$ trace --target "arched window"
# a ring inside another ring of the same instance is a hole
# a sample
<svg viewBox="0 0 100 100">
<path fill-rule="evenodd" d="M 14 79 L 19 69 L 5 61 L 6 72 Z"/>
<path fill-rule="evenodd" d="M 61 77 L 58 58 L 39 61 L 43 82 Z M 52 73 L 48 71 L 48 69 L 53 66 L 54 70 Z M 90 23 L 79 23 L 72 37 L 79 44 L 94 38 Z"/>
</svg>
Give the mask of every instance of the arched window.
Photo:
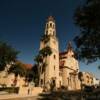
<svg viewBox="0 0 100 100">
<path fill-rule="evenodd" d="M 54 55 L 54 59 L 56 59 L 56 55 Z"/>
<path fill-rule="evenodd" d="M 48 32 L 46 29 L 46 34 L 47 36 Z"/>
<path fill-rule="evenodd" d="M 50 23 L 50 27 L 52 27 L 52 23 Z"/>
<path fill-rule="evenodd" d="M 48 24 L 46 26 L 48 29 Z"/>
<path fill-rule="evenodd" d="M 55 64 L 54 66 L 54 71 L 55 69 Z"/>
<path fill-rule="evenodd" d="M 53 30 L 53 37 L 55 35 Z"/>
</svg>

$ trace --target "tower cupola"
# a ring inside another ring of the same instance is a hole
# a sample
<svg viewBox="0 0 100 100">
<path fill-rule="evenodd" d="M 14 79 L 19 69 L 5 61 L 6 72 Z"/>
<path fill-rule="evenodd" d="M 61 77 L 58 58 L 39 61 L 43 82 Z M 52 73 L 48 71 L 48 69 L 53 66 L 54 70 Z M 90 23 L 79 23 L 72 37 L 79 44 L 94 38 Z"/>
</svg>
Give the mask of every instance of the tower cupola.
<svg viewBox="0 0 100 100">
<path fill-rule="evenodd" d="M 56 36 L 56 30 L 55 21 L 53 17 L 51 16 L 49 16 L 46 23 L 45 30 L 45 34 L 47 35 Z"/>
</svg>

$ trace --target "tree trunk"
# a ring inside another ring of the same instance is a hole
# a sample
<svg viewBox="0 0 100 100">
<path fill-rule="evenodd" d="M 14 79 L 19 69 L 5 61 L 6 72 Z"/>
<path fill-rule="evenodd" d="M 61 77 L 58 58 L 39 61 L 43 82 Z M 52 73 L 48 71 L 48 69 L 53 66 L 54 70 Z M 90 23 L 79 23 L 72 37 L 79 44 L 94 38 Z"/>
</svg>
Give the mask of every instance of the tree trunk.
<svg viewBox="0 0 100 100">
<path fill-rule="evenodd" d="M 83 91 L 82 86 L 82 80 L 81 82 L 81 93 L 80 91 L 81 100 L 83 99 L 82 94 L 82 89 Z"/>
<path fill-rule="evenodd" d="M 38 63 L 38 84 L 40 87 L 40 76 L 41 72 L 40 74 L 40 68 Z"/>
<path fill-rule="evenodd" d="M 46 87 L 45 79 L 46 75 L 46 65 L 44 67 L 45 67 L 44 70 L 44 87 Z M 47 65 L 47 56 L 46 56 L 44 62 L 45 60 L 45 62 Z"/>
<path fill-rule="evenodd" d="M 45 71 L 45 67 L 44 70 L 44 88 L 45 86 L 45 73 L 46 75 Z"/>
<path fill-rule="evenodd" d="M 40 75 L 42 75 L 42 66 L 40 66 L 40 70 L 39 74 L 40 72 L 39 76 L 39 86 L 41 86 L 41 76 Z"/>
</svg>

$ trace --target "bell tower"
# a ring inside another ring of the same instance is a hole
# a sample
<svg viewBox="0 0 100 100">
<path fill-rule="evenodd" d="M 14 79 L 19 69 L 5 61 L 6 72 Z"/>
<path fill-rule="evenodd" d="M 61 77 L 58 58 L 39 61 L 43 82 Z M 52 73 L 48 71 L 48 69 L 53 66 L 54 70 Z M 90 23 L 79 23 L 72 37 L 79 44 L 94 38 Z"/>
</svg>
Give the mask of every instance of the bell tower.
<svg viewBox="0 0 100 100">
<path fill-rule="evenodd" d="M 53 84 L 54 84 L 56 88 L 59 87 L 59 45 L 58 40 L 56 36 L 56 27 L 54 18 L 51 16 L 49 16 L 46 22 L 44 34 L 45 36 L 49 36 L 48 42 L 45 42 L 43 39 L 40 43 L 40 50 L 46 47 L 47 46 L 49 46 L 51 48 L 52 52 L 52 54 L 46 58 L 46 63 L 47 65 L 45 71 L 45 76 L 42 75 L 44 74 L 40 75 L 41 79 L 41 82 L 43 82 L 45 78 L 45 87 L 46 85 L 49 89 L 52 83 Z"/>
<path fill-rule="evenodd" d="M 51 15 L 47 20 L 47 22 L 45 28 L 45 35 L 57 36 L 56 35 L 56 30 L 55 21 L 53 17 Z"/>
</svg>

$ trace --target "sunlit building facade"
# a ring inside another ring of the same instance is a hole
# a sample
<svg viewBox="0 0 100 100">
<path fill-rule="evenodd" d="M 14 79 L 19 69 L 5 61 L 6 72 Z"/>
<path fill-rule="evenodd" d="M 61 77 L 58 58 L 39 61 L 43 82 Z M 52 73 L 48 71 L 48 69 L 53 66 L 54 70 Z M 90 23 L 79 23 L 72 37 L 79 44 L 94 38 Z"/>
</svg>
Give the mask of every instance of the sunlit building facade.
<svg viewBox="0 0 100 100">
<path fill-rule="evenodd" d="M 47 20 L 45 28 L 45 32 L 44 33 L 45 35 L 49 35 L 50 39 L 49 38 L 48 42 L 41 41 L 40 44 L 40 50 L 46 47 L 47 46 L 49 46 L 51 48 L 52 52 L 52 54 L 46 58 L 45 62 L 47 63 L 46 70 L 41 75 L 40 73 L 41 86 L 45 85 L 46 86 L 48 87 L 46 88 L 50 88 L 50 86 L 52 83 L 52 82 L 54 83 L 56 88 L 61 88 L 59 87 L 63 86 L 69 89 L 69 90 L 73 90 L 80 89 L 80 83 L 78 79 L 78 75 L 79 69 L 78 61 L 75 58 L 74 52 L 71 45 L 71 42 L 68 43 L 67 50 L 63 52 L 60 52 L 59 54 L 59 42 L 56 35 L 56 26 L 54 18 L 51 15 Z"/>
</svg>

